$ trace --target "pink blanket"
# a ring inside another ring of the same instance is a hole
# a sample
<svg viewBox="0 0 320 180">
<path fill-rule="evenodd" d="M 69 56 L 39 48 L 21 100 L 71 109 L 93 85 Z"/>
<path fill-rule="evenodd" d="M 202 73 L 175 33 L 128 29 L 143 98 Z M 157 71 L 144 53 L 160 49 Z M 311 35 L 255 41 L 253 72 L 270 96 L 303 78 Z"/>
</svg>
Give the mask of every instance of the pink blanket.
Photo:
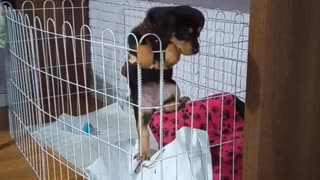
<svg viewBox="0 0 320 180">
<path fill-rule="evenodd" d="M 212 159 L 214 180 L 233 180 L 233 175 L 235 180 L 242 180 L 242 165 L 244 120 L 235 108 L 236 99 L 233 95 L 224 93 L 211 96 L 203 100 L 186 103 L 186 107 L 178 111 L 177 118 L 175 113 L 163 114 L 163 142 L 164 146 L 175 139 L 176 125 L 177 122 L 177 130 L 184 126 L 205 130 L 207 130 L 211 148 L 211 153 Z M 149 125 L 158 144 L 160 143 L 160 113 L 156 111 L 153 115 Z"/>
</svg>

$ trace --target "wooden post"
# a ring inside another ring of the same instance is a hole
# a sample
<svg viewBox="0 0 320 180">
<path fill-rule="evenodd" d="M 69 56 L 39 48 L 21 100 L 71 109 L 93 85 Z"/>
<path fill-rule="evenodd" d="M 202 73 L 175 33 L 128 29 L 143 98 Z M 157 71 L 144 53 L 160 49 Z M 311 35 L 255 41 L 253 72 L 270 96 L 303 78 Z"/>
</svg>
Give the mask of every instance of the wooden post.
<svg viewBox="0 0 320 180">
<path fill-rule="evenodd" d="M 320 9 L 320 0 L 251 0 L 251 11 L 250 36 L 246 109 L 246 135 L 244 169 L 244 180 L 320 180 L 320 174 Z"/>
</svg>

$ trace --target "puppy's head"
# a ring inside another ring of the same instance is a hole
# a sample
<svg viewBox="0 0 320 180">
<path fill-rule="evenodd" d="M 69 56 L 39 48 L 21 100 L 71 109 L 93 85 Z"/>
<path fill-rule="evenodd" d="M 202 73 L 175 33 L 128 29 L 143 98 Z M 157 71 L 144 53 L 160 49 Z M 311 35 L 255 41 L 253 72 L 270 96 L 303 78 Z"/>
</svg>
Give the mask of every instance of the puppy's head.
<svg viewBox="0 0 320 180">
<path fill-rule="evenodd" d="M 198 10 L 189 6 L 183 6 L 158 7 L 150 9 L 147 16 L 149 20 L 160 32 L 160 38 L 166 32 L 165 38 L 169 38 L 169 42 L 170 41 L 175 44 L 180 52 L 185 55 L 193 55 L 199 53 L 199 43 L 198 39 L 205 23 L 205 19 L 202 13 Z"/>
</svg>

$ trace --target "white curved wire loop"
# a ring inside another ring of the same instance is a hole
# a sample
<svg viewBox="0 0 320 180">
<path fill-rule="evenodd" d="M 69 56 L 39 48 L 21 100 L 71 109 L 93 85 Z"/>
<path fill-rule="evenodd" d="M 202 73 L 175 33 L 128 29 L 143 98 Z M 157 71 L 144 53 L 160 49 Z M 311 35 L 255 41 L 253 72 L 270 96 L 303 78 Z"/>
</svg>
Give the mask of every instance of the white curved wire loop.
<svg viewBox="0 0 320 180">
<path fill-rule="evenodd" d="M 2 1 L 2 4 L 5 6 L 7 6 L 11 8 L 12 10 L 13 8 L 13 7 L 11 3 L 7 1 Z"/>
<path fill-rule="evenodd" d="M 31 6 L 31 8 L 34 12 L 35 8 L 33 1 L 29 0 L 26 0 L 22 3 L 21 8 L 23 10 L 25 10 L 26 3 L 27 5 L 29 3 Z"/>
<path fill-rule="evenodd" d="M 46 25 L 45 24 L 49 21 L 47 21 L 46 13 L 50 8 L 47 7 L 47 4 L 50 3 L 51 3 L 52 7 L 53 16 L 54 24 L 56 24 L 55 21 L 56 23 L 55 19 L 56 21 L 56 12 L 55 10 L 56 6 L 54 1 L 52 0 L 47 0 L 43 2 L 43 22 L 44 22 L 43 24 L 45 25 L 44 28 L 45 28 L 49 27 Z M 43 29 L 48 31 L 50 30 L 48 29 Z"/>
<path fill-rule="evenodd" d="M 75 27 L 75 18 L 74 5 L 72 1 L 73 0 L 63 0 L 62 3 L 62 12 L 63 22 L 67 21 L 66 20 L 66 16 L 65 18 L 66 11 L 65 13 L 66 9 L 66 5 L 65 7 L 66 2 L 69 2 L 70 3 L 70 7 L 72 16 L 72 27 Z M 76 28 L 73 28 L 74 34 L 76 34 L 75 29 Z M 54 16 L 55 18 L 55 15 Z"/>
</svg>

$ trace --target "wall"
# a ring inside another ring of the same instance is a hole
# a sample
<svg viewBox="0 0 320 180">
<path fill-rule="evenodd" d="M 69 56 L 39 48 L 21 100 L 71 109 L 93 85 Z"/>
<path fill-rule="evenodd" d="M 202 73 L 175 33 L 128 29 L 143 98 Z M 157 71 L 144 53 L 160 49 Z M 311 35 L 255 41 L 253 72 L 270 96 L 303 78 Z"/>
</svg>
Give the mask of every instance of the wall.
<svg viewBox="0 0 320 180">
<path fill-rule="evenodd" d="M 175 0 L 174 3 L 178 5 L 186 4 L 208 8 L 214 9 L 215 8 L 219 8 L 219 9 L 227 11 L 238 10 L 245 13 L 249 13 L 250 7 L 250 0 L 195 0 L 197 1 L 191 0 Z M 157 2 L 161 2 L 165 3 L 166 2 L 170 2 L 170 0 L 148 0 L 150 1 Z"/>
<path fill-rule="evenodd" d="M 2 48 L 0 48 L 0 107 L 5 106 L 6 106 L 7 102 L 7 98 L 6 81 L 6 62 L 5 64 L 7 54 L 6 49 Z"/>
<path fill-rule="evenodd" d="M 5 45 L 6 44 L 5 37 L 6 36 L 5 29 L 5 23 L 4 10 L 1 2 L 3 2 L 0 0 L 0 107 L 4 106 L 7 104 L 6 92 L 7 94 L 6 85 L 6 62 L 7 53 Z"/>
</svg>

